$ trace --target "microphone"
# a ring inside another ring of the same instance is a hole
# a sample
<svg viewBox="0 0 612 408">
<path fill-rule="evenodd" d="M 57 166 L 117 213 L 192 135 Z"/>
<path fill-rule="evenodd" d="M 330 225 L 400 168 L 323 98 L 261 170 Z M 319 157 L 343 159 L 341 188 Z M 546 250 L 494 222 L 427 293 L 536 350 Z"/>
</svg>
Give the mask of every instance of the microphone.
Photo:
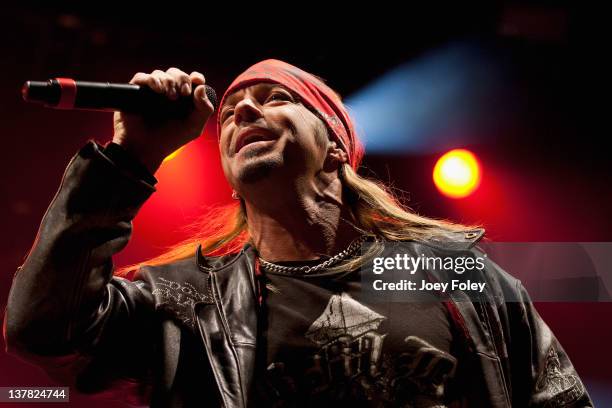
<svg viewBox="0 0 612 408">
<path fill-rule="evenodd" d="M 22 88 L 22 97 L 27 102 L 41 103 L 47 107 L 59 109 L 71 109 L 105 111 L 117 111 L 140 114 L 145 116 L 160 117 L 183 118 L 195 109 L 192 95 L 182 96 L 175 100 L 171 100 L 164 94 L 159 94 L 148 87 L 132 84 L 78 81 L 68 78 L 54 78 L 47 81 L 26 81 Z M 206 95 L 213 105 L 215 110 L 219 107 L 216 92 L 212 87 L 205 85 L 205 91 Z"/>
</svg>

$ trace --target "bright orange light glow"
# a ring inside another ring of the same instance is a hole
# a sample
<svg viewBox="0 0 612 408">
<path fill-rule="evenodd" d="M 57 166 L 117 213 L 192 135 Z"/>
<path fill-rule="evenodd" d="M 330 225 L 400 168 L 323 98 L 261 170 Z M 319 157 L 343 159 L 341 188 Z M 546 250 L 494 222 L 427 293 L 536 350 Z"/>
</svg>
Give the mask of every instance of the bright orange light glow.
<svg viewBox="0 0 612 408">
<path fill-rule="evenodd" d="M 166 157 L 164 158 L 163 162 L 166 162 L 173 159 L 174 158 L 183 150 L 185 146 L 181 146 L 181 147 Z"/>
<path fill-rule="evenodd" d="M 433 172 L 433 179 L 436 186 L 441 193 L 452 198 L 463 198 L 468 196 L 474 192 L 480 184 L 481 178 L 481 171 L 480 166 L 475 156 L 470 151 L 463 149 L 455 149 L 448 152 L 438 159 Z"/>
</svg>

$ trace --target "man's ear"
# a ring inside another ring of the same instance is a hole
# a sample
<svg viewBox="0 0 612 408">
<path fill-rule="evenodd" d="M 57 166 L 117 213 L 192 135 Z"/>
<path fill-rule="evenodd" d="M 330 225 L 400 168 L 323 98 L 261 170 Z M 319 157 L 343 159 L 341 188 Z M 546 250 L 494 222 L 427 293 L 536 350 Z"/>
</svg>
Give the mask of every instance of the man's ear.
<svg viewBox="0 0 612 408">
<path fill-rule="evenodd" d="M 329 170 L 338 169 L 339 165 L 348 162 L 348 156 L 343 149 L 338 147 L 336 141 L 330 141 L 328 145 L 327 155 L 326 160 L 326 168 L 329 168 Z"/>
</svg>

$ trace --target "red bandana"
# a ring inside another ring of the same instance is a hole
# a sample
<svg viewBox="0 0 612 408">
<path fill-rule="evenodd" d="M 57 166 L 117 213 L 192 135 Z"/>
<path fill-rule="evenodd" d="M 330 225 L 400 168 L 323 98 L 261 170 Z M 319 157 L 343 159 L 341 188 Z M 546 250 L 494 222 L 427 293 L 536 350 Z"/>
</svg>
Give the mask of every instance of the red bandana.
<svg viewBox="0 0 612 408">
<path fill-rule="evenodd" d="M 219 106 L 223 106 L 227 96 L 240 89 L 261 82 L 269 82 L 281 84 L 299 96 L 308 107 L 316 111 L 327 126 L 334 138 L 348 155 L 349 164 L 356 170 L 364 154 L 363 147 L 355 132 L 353 123 L 346 109 L 335 92 L 315 76 L 280 60 L 268 59 L 253 65 L 235 79 L 225 92 Z M 220 135 L 221 126 L 218 118 L 217 122 L 218 134 Z"/>
</svg>

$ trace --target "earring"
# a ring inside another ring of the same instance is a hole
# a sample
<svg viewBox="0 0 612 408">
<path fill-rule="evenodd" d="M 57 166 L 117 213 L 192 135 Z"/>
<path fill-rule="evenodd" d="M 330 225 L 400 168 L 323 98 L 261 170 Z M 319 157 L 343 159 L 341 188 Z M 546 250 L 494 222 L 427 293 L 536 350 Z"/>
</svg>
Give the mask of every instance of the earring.
<svg viewBox="0 0 612 408">
<path fill-rule="evenodd" d="M 232 190 L 232 198 L 235 200 L 239 200 L 240 198 L 240 197 L 237 192 L 236 190 Z"/>
</svg>

